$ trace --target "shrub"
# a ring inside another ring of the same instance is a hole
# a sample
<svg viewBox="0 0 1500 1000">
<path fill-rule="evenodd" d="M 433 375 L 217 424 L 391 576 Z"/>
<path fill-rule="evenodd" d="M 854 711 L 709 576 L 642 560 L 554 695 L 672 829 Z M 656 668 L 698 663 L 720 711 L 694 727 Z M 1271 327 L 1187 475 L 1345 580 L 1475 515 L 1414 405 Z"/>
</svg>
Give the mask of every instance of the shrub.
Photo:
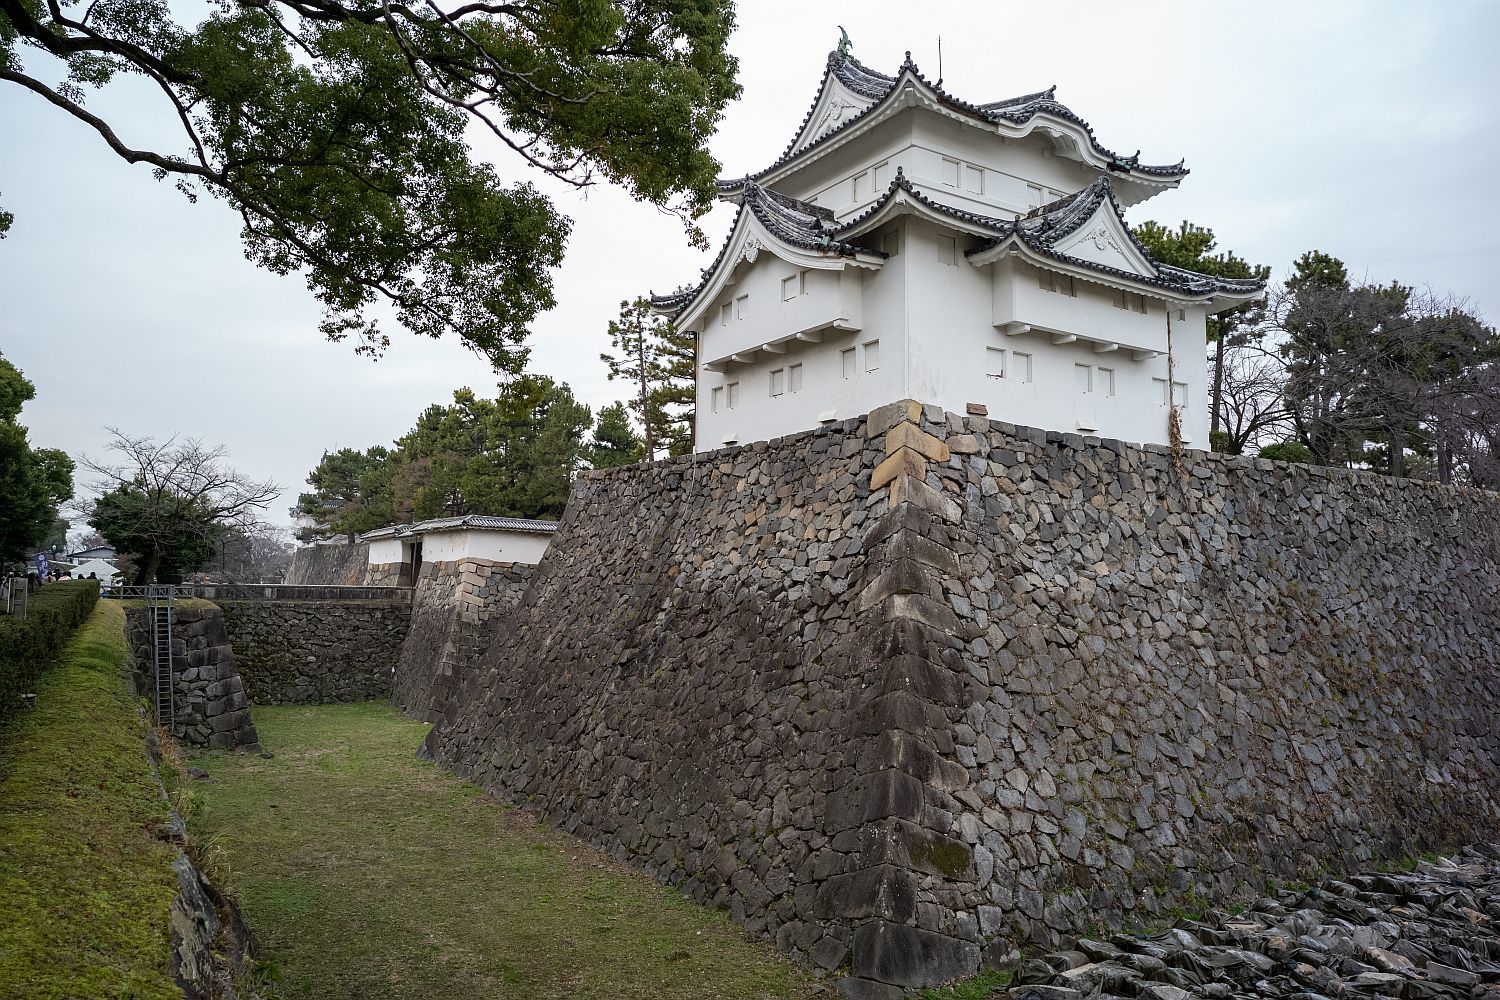
<svg viewBox="0 0 1500 1000">
<path fill-rule="evenodd" d="M 34 691 L 37 678 L 55 660 L 74 631 L 88 618 L 98 600 L 99 588 L 97 581 L 66 581 L 46 586 L 29 597 L 27 617 L 23 620 L 0 618 L 0 720 L 11 714 L 21 705 L 21 695 Z"/>
<path fill-rule="evenodd" d="M 1260 449 L 1258 457 L 1279 461 L 1309 464 L 1313 462 L 1313 455 L 1308 447 L 1296 441 L 1285 441 L 1266 446 Z"/>
</svg>

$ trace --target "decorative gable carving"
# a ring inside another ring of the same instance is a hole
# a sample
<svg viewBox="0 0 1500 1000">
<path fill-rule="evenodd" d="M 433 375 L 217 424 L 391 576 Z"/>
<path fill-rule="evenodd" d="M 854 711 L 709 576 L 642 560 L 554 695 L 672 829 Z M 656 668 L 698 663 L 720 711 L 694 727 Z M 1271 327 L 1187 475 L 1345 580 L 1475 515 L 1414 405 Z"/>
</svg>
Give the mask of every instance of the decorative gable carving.
<svg viewBox="0 0 1500 1000">
<path fill-rule="evenodd" d="M 872 105 L 874 101 L 860 96 L 843 86 L 836 77 L 830 74 L 806 127 L 793 144 L 792 151 L 799 150 L 844 124 Z"/>
<path fill-rule="evenodd" d="M 1077 259 L 1146 277 L 1156 277 L 1156 270 L 1134 244 L 1108 199 L 1104 199 L 1096 209 L 1092 217 L 1074 233 L 1059 241 L 1054 247 L 1055 251 Z"/>
</svg>

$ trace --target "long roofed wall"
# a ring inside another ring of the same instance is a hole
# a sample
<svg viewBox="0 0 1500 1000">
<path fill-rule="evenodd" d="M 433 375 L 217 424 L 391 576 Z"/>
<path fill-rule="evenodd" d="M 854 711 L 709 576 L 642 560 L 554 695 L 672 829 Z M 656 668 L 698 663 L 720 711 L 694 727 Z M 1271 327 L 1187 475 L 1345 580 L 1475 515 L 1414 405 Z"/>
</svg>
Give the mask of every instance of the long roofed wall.
<svg viewBox="0 0 1500 1000">
<path fill-rule="evenodd" d="M 829 428 L 705 456 L 593 474 L 579 482 L 553 546 L 506 631 L 450 702 L 423 749 L 440 763 L 614 850 L 813 963 L 851 969 L 850 991 L 869 997 L 962 974 L 1027 942 L 1047 944 L 1101 922 L 1147 923 L 1190 899 L 1260 891 L 1262 880 L 1494 834 L 1499 826 L 1500 497 L 1366 475 L 1188 452 L 1180 468 L 1169 451 L 1037 431 L 902 402 Z"/>
</svg>

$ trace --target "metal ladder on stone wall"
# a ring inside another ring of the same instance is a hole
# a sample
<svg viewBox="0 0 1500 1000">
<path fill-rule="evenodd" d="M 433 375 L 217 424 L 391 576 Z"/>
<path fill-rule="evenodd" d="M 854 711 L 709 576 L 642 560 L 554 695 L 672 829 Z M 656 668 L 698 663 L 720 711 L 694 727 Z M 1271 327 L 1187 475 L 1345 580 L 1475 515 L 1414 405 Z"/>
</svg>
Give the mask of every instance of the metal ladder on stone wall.
<svg viewBox="0 0 1500 1000">
<path fill-rule="evenodd" d="M 153 648 L 153 683 L 156 723 L 171 732 L 174 728 L 175 718 L 173 639 L 174 615 L 173 605 L 174 587 L 167 585 L 154 585 L 147 588 L 147 600 L 150 614 Z"/>
</svg>

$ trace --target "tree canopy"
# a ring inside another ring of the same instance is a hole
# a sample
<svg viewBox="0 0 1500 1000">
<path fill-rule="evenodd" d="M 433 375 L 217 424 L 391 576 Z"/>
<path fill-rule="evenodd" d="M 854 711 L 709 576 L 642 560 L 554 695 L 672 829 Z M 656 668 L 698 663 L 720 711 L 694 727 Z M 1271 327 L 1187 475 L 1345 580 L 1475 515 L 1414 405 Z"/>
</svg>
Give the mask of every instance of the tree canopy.
<svg viewBox="0 0 1500 1000">
<path fill-rule="evenodd" d="M 150 437 L 132 437 L 112 428 L 110 449 L 120 457 L 114 462 L 84 458 L 81 464 L 99 477 L 93 485 L 98 497 L 85 509 L 90 524 L 121 552 L 132 556 L 136 584 L 178 582 L 213 559 L 226 530 L 247 530 L 258 523 L 258 515 L 280 494 L 275 484 L 246 477 L 227 465 L 225 448 L 208 448 L 197 440 L 172 438 L 160 443 Z"/>
<path fill-rule="evenodd" d="M 600 454 L 622 449 L 634 453 L 640 442 L 612 425 L 605 441 L 588 439 L 593 420 L 590 408 L 576 401 L 569 386 L 545 376 L 523 375 L 501 386 L 493 399 L 481 397 L 468 387 L 455 391 L 451 405 L 432 405 L 419 415 L 413 428 L 387 448 L 378 446 L 361 453 L 350 448 L 326 454 L 307 479 L 313 490 L 299 497 L 298 510 L 309 515 L 317 526 L 303 533 L 304 538 L 351 535 L 389 524 L 447 516 L 477 514 L 552 519 L 562 514 L 573 476 Z"/>
<path fill-rule="evenodd" d="M 505 167 L 532 168 L 580 188 L 603 178 L 679 216 L 701 243 L 694 221 L 713 205 L 718 165 L 704 148 L 728 101 L 737 96 L 736 62 L 725 50 L 735 20 L 732 0 L 538 0 L 370 4 L 353 0 L 259 0 L 215 6 L 198 25 L 182 24 L 168 0 L 96 0 L 90 3 L 0 0 L 0 79 L 30 92 L 97 133 L 114 153 L 172 180 L 192 200 L 203 192 L 225 200 L 239 216 L 249 259 L 280 275 L 300 270 L 324 308 L 323 332 L 334 339 L 356 336 L 361 352 L 379 352 L 389 343 L 372 307 L 383 302 L 414 333 L 435 337 L 454 332 L 501 369 L 520 370 L 526 328 L 538 312 L 553 306 L 551 271 L 562 259 L 569 223 L 535 187 L 474 158 L 465 134 L 472 127 L 509 151 Z M 158 149 L 132 147 L 122 127 L 85 106 L 86 94 L 123 75 L 145 78 L 178 131 Z M 66 79 L 55 87 L 43 81 L 60 71 Z M 0 236 L 11 219 L 0 212 Z"/>
<path fill-rule="evenodd" d="M 649 300 L 643 297 L 621 303 L 619 317 L 609 323 L 608 331 L 614 353 L 601 353 L 600 358 L 608 367 L 608 379 L 628 382 L 633 390 L 625 405 L 639 423 L 644 443 L 643 457 L 654 459 L 663 449 L 671 456 L 689 453 L 693 445 L 696 392 L 696 339 L 690 331 L 679 331 L 672 322 L 653 314 Z"/>
<path fill-rule="evenodd" d="M 26 428 L 17 421 L 23 405 L 35 396 L 34 385 L 10 362 L 0 355 L 0 560 L 22 559 L 47 542 L 59 523 L 58 508 L 73 495 L 73 461 L 58 449 L 35 448 L 30 445 Z"/>
</svg>

